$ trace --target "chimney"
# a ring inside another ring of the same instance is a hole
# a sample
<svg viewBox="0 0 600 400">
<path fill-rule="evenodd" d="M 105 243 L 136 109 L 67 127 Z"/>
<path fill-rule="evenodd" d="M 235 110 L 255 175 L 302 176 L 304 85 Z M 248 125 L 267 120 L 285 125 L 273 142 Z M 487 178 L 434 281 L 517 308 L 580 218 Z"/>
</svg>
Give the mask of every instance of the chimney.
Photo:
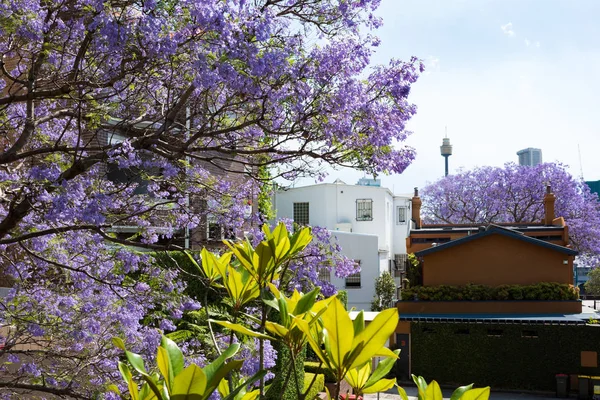
<svg viewBox="0 0 600 400">
<path fill-rule="evenodd" d="M 421 209 L 422 202 L 418 194 L 418 188 L 415 187 L 414 191 L 414 195 L 412 199 L 412 220 L 415 224 L 415 229 L 420 229 L 421 227 L 420 209 Z"/>
<path fill-rule="evenodd" d="M 554 194 L 552 193 L 550 184 L 546 188 L 546 193 L 544 199 L 544 218 L 543 223 L 546 225 L 552 225 L 552 223 L 555 218 L 555 202 L 556 198 Z"/>
</svg>

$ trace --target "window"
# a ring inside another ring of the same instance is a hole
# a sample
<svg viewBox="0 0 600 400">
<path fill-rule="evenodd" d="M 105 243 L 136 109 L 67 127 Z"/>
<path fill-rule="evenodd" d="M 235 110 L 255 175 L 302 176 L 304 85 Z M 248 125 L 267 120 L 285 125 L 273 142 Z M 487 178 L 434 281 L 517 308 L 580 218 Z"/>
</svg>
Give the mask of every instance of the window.
<svg viewBox="0 0 600 400">
<path fill-rule="evenodd" d="M 320 268 L 318 274 L 318 279 L 323 282 L 330 282 L 331 277 L 330 276 L 330 270 L 326 268 Z"/>
<path fill-rule="evenodd" d="M 348 288 L 360 288 L 361 286 L 361 275 L 360 271 L 358 272 L 350 275 L 345 278 L 345 286 Z M 354 260 L 355 264 L 356 262 L 360 267 L 361 261 L 359 260 Z"/>
<path fill-rule="evenodd" d="M 302 202 L 300 203 L 293 203 L 293 219 L 296 224 L 301 225 L 309 225 L 309 202 Z"/>
<path fill-rule="evenodd" d="M 356 202 L 356 217 L 357 221 L 373 221 L 372 206 L 372 199 L 358 199 Z"/>
<path fill-rule="evenodd" d="M 223 238 L 223 231 L 221 225 L 217 223 L 211 222 L 209 222 L 207 236 L 209 240 L 222 240 Z"/>
<path fill-rule="evenodd" d="M 407 220 L 407 207 L 402 206 L 398 206 L 397 209 L 397 224 L 406 224 Z"/>
</svg>

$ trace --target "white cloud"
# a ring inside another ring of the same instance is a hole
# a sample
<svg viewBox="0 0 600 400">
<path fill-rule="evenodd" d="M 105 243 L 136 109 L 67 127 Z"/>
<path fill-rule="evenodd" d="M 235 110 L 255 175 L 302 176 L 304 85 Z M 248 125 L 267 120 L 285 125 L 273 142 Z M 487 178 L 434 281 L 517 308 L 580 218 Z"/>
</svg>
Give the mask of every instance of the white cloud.
<svg viewBox="0 0 600 400">
<path fill-rule="evenodd" d="M 510 37 L 512 37 L 516 36 L 516 34 L 513 30 L 513 27 L 511 22 L 506 23 L 508 24 L 502 25 L 500 27 L 504 34 Z"/>
<path fill-rule="evenodd" d="M 529 47 L 531 44 L 531 42 L 527 39 L 525 39 L 524 42 L 527 47 Z"/>
<path fill-rule="evenodd" d="M 535 47 L 539 48 L 540 46 L 540 42 L 538 41 L 535 42 Z"/>
</svg>

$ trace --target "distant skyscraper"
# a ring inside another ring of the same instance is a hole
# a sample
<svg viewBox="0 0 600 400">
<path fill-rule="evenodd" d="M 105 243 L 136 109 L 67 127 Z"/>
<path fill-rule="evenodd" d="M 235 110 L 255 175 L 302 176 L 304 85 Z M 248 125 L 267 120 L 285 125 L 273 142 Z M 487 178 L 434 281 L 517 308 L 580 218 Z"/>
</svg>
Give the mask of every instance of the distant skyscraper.
<svg viewBox="0 0 600 400">
<path fill-rule="evenodd" d="M 517 152 L 519 160 L 519 165 L 530 166 L 535 166 L 542 163 L 542 153 L 541 149 L 531 148 L 527 148 Z"/>
</svg>

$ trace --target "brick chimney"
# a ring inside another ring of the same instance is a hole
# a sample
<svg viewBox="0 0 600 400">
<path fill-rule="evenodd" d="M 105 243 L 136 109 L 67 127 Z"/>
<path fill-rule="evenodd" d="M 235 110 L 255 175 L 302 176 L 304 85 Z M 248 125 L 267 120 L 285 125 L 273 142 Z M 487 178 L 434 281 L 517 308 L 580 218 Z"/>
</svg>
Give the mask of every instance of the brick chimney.
<svg viewBox="0 0 600 400">
<path fill-rule="evenodd" d="M 418 188 L 415 187 L 414 191 L 414 195 L 412 199 L 412 220 L 415 224 L 415 229 L 420 229 L 421 227 L 420 209 L 421 209 L 422 202 L 419 196 L 418 192 Z"/>
<path fill-rule="evenodd" d="M 554 194 L 552 193 L 550 184 L 546 188 L 546 193 L 544 197 L 544 218 L 543 223 L 546 225 L 552 225 L 552 223 L 555 218 L 555 202 L 556 198 Z"/>
</svg>

